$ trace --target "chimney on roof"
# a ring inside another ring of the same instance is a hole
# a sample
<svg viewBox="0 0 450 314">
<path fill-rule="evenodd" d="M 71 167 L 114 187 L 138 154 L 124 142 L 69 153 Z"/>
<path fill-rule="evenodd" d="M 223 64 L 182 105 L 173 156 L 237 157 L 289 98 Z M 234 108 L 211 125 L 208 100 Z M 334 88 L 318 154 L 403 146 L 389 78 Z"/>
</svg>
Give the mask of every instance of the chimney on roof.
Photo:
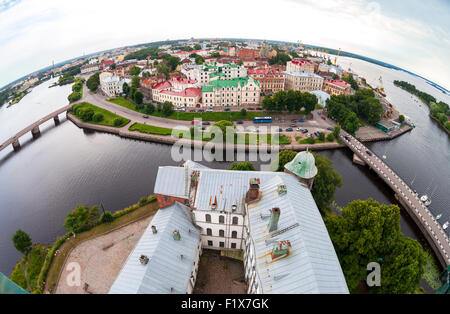
<svg viewBox="0 0 450 314">
<path fill-rule="evenodd" d="M 259 188 L 260 180 L 259 178 L 251 178 L 249 184 L 249 190 L 247 194 L 247 202 L 252 202 L 256 200 L 259 200 L 260 196 L 259 194 L 260 194 Z"/>
<path fill-rule="evenodd" d="M 173 236 L 174 240 L 181 240 L 181 236 L 179 230 L 175 229 L 173 232 Z"/>
<path fill-rule="evenodd" d="M 272 208 L 271 213 L 269 224 L 269 232 L 273 232 L 273 231 L 277 230 L 278 223 L 280 215 L 280 208 Z"/>
</svg>

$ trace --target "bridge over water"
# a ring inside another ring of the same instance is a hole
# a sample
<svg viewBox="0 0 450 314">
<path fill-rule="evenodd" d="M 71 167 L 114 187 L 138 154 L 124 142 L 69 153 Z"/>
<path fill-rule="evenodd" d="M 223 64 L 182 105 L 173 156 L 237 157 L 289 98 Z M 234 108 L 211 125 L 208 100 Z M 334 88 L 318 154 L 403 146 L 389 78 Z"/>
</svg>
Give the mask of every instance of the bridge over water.
<svg viewBox="0 0 450 314">
<path fill-rule="evenodd" d="M 68 105 L 61 108 L 51 113 L 30 125 L 19 132 L 18 133 L 1 144 L 0 151 L 1 151 L 9 145 L 12 144 L 15 151 L 20 150 L 20 145 L 19 138 L 25 134 L 31 131 L 33 138 L 39 137 L 40 131 L 39 126 L 49 120 L 53 118 L 55 123 L 59 123 L 59 114 L 66 112 L 70 109 L 72 105 Z"/>
<path fill-rule="evenodd" d="M 450 241 L 448 236 L 439 223 L 420 199 L 418 194 L 411 189 L 391 168 L 372 152 L 370 156 L 367 152 L 369 150 L 354 137 L 344 131 L 341 131 L 340 140 L 353 151 L 356 156 L 367 165 L 385 181 L 395 193 L 396 198 L 405 209 L 421 230 L 431 247 L 434 251 L 441 265 L 445 268 L 450 264 Z M 343 136 L 346 136 L 351 140 L 347 141 Z"/>
</svg>

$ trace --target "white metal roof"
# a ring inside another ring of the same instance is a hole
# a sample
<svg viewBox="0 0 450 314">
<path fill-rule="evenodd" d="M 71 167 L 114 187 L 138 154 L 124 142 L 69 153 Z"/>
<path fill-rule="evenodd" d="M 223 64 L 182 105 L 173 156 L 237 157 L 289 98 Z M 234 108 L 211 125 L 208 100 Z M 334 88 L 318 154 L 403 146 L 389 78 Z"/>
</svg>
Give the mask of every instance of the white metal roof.
<svg viewBox="0 0 450 314">
<path fill-rule="evenodd" d="M 162 209 L 157 212 L 125 263 L 110 290 L 109 294 L 151 294 L 186 293 L 194 262 L 197 256 L 200 242 L 200 233 L 192 223 L 189 208 L 177 202 L 172 206 Z M 142 255 L 146 255 L 149 259 L 148 265 L 142 265 L 138 258 Z M 176 228 L 182 236 L 179 241 L 173 239 L 173 232 Z M 156 225 L 157 233 L 153 235 L 151 225 Z"/>
<path fill-rule="evenodd" d="M 319 211 L 309 190 L 302 185 L 298 184 L 298 180 L 292 175 L 279 175 L 261 185 L 262 198 L 259 202 L 249 204 L 248 209 L 250 235 L 254 243 L 256 262 L 256 269 L 263 293 L 278 293 L 282 294 L 305 293 L 348 293 L 346 282 L 332 243 Z M 291 244 L 290 255 L 283 259 L 272 262 L 269 256 L 275 241 L 289 240 Z M 268 234 L 268 227 L 270 211 L 274 206 L 280 208 L 280 216 L 277 230 Z M 286 185 L 287 193 L 283 195 L 278 195 L 278 188 L 280 184 Z"/>
</svg>

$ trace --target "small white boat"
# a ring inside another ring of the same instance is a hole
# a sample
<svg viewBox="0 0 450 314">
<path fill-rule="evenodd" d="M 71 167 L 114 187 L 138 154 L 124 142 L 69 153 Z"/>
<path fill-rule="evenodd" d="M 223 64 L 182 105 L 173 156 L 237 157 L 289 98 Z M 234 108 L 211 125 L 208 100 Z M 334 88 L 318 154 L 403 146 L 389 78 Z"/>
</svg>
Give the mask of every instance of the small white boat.
<svg viewBox="0 0 450 314">
<path fill-rule="evenodd" d="M 426 202 L 428 200 L 428 196 L 425 194 L 421 196 L 420 199 L 422 202 Z"/>
<path fill-rule="evenodd" d="M 435 218 L 437 220 L 439 220 L 442 216 L 442 214 L 438 214 Z"/>
<path fill-rule="evenodd" d="M 444 222 L 443 229 L 446 230 L 448 228 L 449 224 L 448 220 L 445 224 Z"/>
<path fill-rule="evenodd" d="M 429 199 L 425 201 L 424 204 L 424 205 L 428 206 L 431 205 L 431 199 Z"/>
<path fill-rule="evenodd" d="M 382 158 L 385 159 L 388 157 L 385 155 L 383 155 Z"/>
</svg>

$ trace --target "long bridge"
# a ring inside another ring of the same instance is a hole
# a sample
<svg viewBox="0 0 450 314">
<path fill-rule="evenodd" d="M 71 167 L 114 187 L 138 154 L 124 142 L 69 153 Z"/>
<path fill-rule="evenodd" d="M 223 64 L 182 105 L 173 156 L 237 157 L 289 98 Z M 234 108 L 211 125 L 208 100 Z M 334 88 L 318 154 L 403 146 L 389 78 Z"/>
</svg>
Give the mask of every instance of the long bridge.
<svg viewBox="0 0 450 314">
<path fill-rule="evenodd" d="M 59 114 L 66 112 L 70 109 L 72 105 L 68 105 L 61 108 L 51 113 L 30 125 L 19 132 L 0 145 L 0 151 L 1 151 L 8 146 L 12 144 L 14 151 L 20 150 L 20 145 L 19 138 L 25 134 L 31 131 L 33 138 L 39 137 L 40 131 L 39 126 L 49 120 L 53 118 L 55 123 L 59 123 Z"/>
<path fill-rule="evenodd" d="M 420 199 L 418 194 L 411 189 L 391 168 L 354 137 L 342 130 L 340 136 L 340 140 L 351 149 L 361 162 L 367 165 L 381 178 L 388 184 L 395 193 L 396 198 L 405 209 L 421 230 L 434 252 L 442 266 L 445 268 L 450 264 L 450 241 L 448 236 L 439 223 Z"/>
</svg>

